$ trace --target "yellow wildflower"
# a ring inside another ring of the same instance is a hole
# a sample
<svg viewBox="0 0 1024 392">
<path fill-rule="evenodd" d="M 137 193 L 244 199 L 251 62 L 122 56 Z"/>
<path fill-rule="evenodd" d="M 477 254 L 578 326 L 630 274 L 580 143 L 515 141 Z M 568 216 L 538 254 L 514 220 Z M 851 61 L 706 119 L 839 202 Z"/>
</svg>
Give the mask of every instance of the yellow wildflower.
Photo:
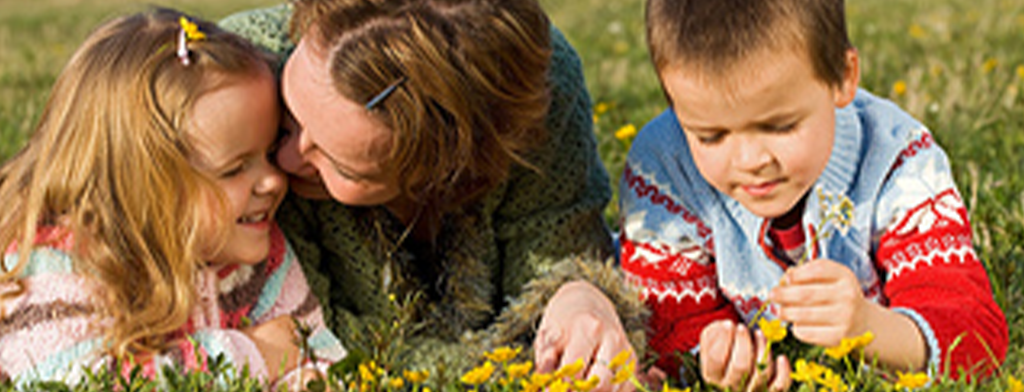
<svg viewBox="0 0 1024 392">
<path fill-rule="evenodd" d="M 892 91 L 895 95 L 900 96 L 904 95 L 905 94 L 907 89 L 907 85 L 905 81 L 901 80 L 898 80 L 893 84 Z"/>
<path fill-rule="evenodd" d="M 368 363 L 363 363 L 358 366 L 358 370 L 361 378 L 364 382 L 375 382 L 377 378 L 379 368 L 377 367 L 376 363 L 372 361 Z"/>
<path fill-rule="evenodd" d="M 998 65 L 998 60 L 994 58 L 989 58 L 983 63 L 982 68 L 983 73 L 989 73 L 993 71 Z"/>
<path fill-rule="evenodd" d="M 463 383 L 473 385 L 478 385 L 488 381 L 495 370 L 493 363 L 488 361 L 482 365 L 467 372 L 460 379 Z"/>
<path fill-rule="evenodd" d="M 388 387 L 392 389 L 399 389 L 403 387 L 404 386 L 404 382 L 403 378 L 399 377 L 395 377 L 388 380 L 387 383 Z"/>
<path fill-rule="evenodd" d="M 536 373 L 527 378 L 523 378 L 520 382 L 523 392 L 537 392 L 543 390 L 553 378 L 553 374 L 544 374 Z"/>
<path fill-rule="evenodd" d="M 823 389 L 832 392 L 846 392 L 847 386 L 839 375 L 824 367 L 824 373 L 816 381 L 821 385 Z"/>
<path fill-rule="evenodd" d="M 833 347 L 826 348 L 825 354 L 835 359 L 840 359 L 847 356 L 851 352 L 862 349 L 872 342 L 874 338 L 873 334 L 870 330 L 861 335 L 853 338 L 846 338 L 842 339 L 840 345 Z"/>
<path fill-rule="evenodd" d="M 424 382 L 429 376 L 429 371 L 427 370 L 414 371 L 404 370 L 403 373 L 404 377 L 414 384 L 419 384 Z"/>
<path fill-rule="evenodd" d="M 581 392 L 588 392 L 596 387 L 600 382 L 600 378 L 596 374 L 585 380 L 575 380 L 572 385 L 574 390 Z"/>
<path fill-rule="evenodd" d="M 395 294 L 389 294 L 388 297 L 389 302 L 395 303 L 396 301 L 397 303 L 397 299 Z"/>
<path fill-rule="evenodd" d="M 1024 383 L 1023 383 L 1012 375 L 1009 375 L 1007 379 L 1008 389 L 1009 392 L 1024 392 Z"/>
<path fill-rule="evenodd" d="M 593 116 L 593 121 L 594 123 L 598 123 L 599 121 L 599 116 L 595 114 Z"/>
<path fill-rule="evenodd" d="M 521 378 L 527 376 L 532 369 L 533 363 L 529 361 L 519 363 L 511 364 L 505 369 L 509 377 L 513 379 L 517 378 Z"/>
<path fill-rule="evenodd" d="M 930 74 L 934 77 L 939 77 L 943 72 L 943 68 L 939 65 L 933 65 L 930 69 Z"/>
<path fill-rule="evenodd" d="M 908 29 L 908 34 L 913 38 L 918 39 L 922 39 L 926 37 L 927 33 L 922 26 L 914 22 Z"/>
<path fill-rule="evenodd" d="M 791 374 L 791 379 L 801 382 L 811 382 L 817 380 L 823 374 L 826 369 L 820 364 L 813 362 L 809 362 L 801 358 L 796 361 L 794 370 Z"/>
<path fill-rule="evenodd" d="M 604 102 L 600 102 L 595 105 L 594 110 L 594 114 L 597 115 L 601 115 L 609 111 L 610 107 L 610 104 Z"/>
<path fill-rule="evenodd" d="M 556 379 L 560 379 L 566 377 L 573 377 L 583 369 L 584 365 L 582 358 L 579 358 L 574 362 L 567 364 L 563 366 L 559 369 L 555 371 L 554 375 Z"/>
<path fill-rule="evenodd" d="M 782 325 L 781 320 L 767 320 L 761 317 L 757 322 L 758 326 L 768 341 L 773 343 L 782 341 L 786 337 L 787 333 L 786 327 Z"/>
<path fill-rule="evenodd" d="M 614 135 L 618 139 L 624 141 L 628 141 L 637 136 L 638 132 L 637 128 L 632 124 L 627 124 L 616 131 Z"/>
<path fill-rule="evenodd" d="M 206 34 L 198 30 L 198 26 L 194 22 L 190 21 L 182 15 L 179 19 L 179 23 L 182 29 L 185 33 L 187 40 L 202 40 L 206 38 Z"/>
<path fill-rule="evenodd" d="M 905 373 L 897 371 L 898 378 L 895 384 L 895 388 L 914 389 L 922 387 L 928 383 L 929 379 L 927 374 L 918 372 L 916 373 Z"/>
<path fill-rule="evenodd" d="M 488 360 L 499 363 L 505 363 L 513 359 L 521 352 L 522 348 L 518 347 L 514 349 L 506 346 L 496 348 L 496 349 L 491 352 L 484 353 L 484 355 Z"/>
<path fill-rule="evenodd" d="M 663 385 L 661 392 L 690 392 L 691 390 L 689 387 L 683 390 L 681 390 L 677 388 L 671 387 L 667 381 Z"/>
<path fill-rule="evenodd" d="M 422 390 L 422 392 L 432 392 L 432 390 L 428 387 L 424 387 Z"/>
<path fill-rule="evenodd" d="M 1019 79 L 1024 79 L 1024 65 L 1018 65 L 1016 69 L 1016 73 Z"/>
<path fill-rule="evenodd" d="M 548 388 L 548 392 L 568 392 L 570 388 L 570 384 L 560 379 L 553 382 Z"/>
<path fill-rule="evenodd" d="M 632 354 L 630 350 L 624 350 L 618 354 L 609 362 L 608 366 L 612 371 L 616 370 L 626 364 Z"/>
<path fill-rule="evenodd" d="M 614 385 L 620 384 L 628 380 L 635 374 L 636 361 L 630 361 L 625 365 L 613 376 L 612 383 Z"/>
</svg>

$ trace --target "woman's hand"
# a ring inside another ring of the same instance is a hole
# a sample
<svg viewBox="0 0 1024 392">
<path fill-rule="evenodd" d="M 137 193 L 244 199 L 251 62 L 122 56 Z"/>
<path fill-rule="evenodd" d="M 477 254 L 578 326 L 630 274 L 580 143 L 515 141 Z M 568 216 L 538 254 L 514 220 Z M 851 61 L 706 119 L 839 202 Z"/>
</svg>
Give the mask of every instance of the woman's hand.
<svg viewBox="0 0 1024 392">
<path fill-rule="evenodd" d="M 576 376 L 579 380 L 596 376 L 600 378 L 600 384 L 593 390 L 599 392 L 616 390 L 631 391 L 635 388 L 629 381 L 612 386 L 611 380 L 614 375 L 607 365 L 617 354 L 628 350 L 631 354 L 630 361 L 636 361 L 635 352 L 626 335 L 614 306 L 604 293 L 588 282 L 576 281 L 564 284 L 550 300 L 543 315 L 534 345 L 538 373 L 548 373 L 581 359 L 584 367 Z"/>
<path fill-rule="evenodd" d="M 774 360 L 770 352 L 766 355 L 767 341 L 759 331 L 752 336 L 748 328 L 742 324 L 735 324 L 728 319 L 710 323 L 702 332 L 700 338 L 700 364 L 702 376 L 706 382 L 724 389 L 743 391 L 759 391 L 767 388 L 771 391 L 787 391 L 791 383 L 790 372 L 790 365 L 786 356 L 780 356 Z M 763 366 L 758 364 L 763 361 Z"/>
</svg>

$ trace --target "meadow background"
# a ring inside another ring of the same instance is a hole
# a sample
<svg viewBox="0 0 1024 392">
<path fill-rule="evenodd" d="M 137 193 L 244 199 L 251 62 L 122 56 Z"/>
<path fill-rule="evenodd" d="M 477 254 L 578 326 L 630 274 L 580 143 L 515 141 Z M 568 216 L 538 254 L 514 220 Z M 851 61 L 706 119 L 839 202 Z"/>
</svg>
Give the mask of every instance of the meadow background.
<svg viewBox="0 0 1024 392">
<path fill-rule="evenodd" d="M 1003 373 L 1024 376 L 1024 311 L 1021 307 L 1024 288 L 1024 90 L 1024 0 L 850 0 L 847 6 L 850 33 L 862 56 L 862 86 L 897 103 L 928 125 L 949 155 L 958 184 L 971 213 L 976 246 L 989 271 L 996 299 L 1008 315 L 1011 347 Z M 541 0 L 556 25 L 560 27 L 582 56 L 589 89 L 595 104 L 595 129 L 600 145 L 600 152 L 616 187 L 629 141 L 630 126 L 639 128 L 666 106 L 648 59 L 644 39 L 642 0 Z M 125 0 L 0 0 L 0 159 L 6 159 L 20 148 L 38 117 L 55 78 L 75 48 L 94 26 L 114 15 L 144 9 L 144 2 Z M 151 3 L 178 8 L 214 20 L 236 11 L 258 6 L 277 4 L 280 0 L 155 0 Z M 989 382 L 982 389 L 1003 389 L 1004 382 Z M 617 208 L 614 202 L 606 214 L 613 223 Z"/>
</svg>

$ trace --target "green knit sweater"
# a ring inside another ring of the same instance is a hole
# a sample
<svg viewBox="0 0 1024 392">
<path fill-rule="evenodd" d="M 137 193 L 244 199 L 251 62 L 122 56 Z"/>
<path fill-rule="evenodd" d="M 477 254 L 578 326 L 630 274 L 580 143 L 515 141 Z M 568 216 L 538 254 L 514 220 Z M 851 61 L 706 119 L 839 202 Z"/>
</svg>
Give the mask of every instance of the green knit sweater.
<svg viewBox="0 0 1024 392">
<path fill-rule="evenodd" d="M 411 350 L 400 354 L 407 365 L 429 367 L 444 362 L 448 368 L 461 369 L 478 361 L 481 350 L 504 344 L 524 344 L 527 353 L 545 304 L 562 283 L 585 278 L 603 290 L 616 305 L 635 348 L 643 350 L 643 307 L 636 293 L 628 289 L 618 272 L 604 257 L 611 254 L 610 236 L 601 214 L 611 195 L 608 176 L 597 154 L 588 95 L 577 54 L 558 30 L 552 28 L 552 57 L 549 77 L 553 103 L 547 119 L 548 141 L 527 158 L 540 172 L 514 166 L 508 181 L 462 211 L 445 217 L 439 238 L 433 246 L 400 240 L 405 227 L 383 208 L 349 207 L 333 201 L 310 201 L 290 194 L 278 213 L 279 223 L 294 245 L 314 292 L 322 301 L 328 326 L 351 348 L 370 350 L 367 328 L 391 317 L 388 293 L 401 299 L 413 292 L 424 293 L 411 309 L 420 328 L 406 338 Z M 220 25 L 249 39 L 262 48 L 285 58 L 294 47 L 287 34 L 290 6 L 281 6 L 239 13 L 222 20 Z"/>
</svg>

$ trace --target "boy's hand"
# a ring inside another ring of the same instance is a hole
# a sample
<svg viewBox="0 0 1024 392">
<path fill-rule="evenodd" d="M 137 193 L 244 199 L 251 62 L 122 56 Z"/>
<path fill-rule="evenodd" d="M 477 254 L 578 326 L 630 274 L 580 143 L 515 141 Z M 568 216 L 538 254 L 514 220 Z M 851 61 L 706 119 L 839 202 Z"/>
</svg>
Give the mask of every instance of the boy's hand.
<svg viewBox="0 0 1024 392">
<path fill-rule="evenodd" d="M 702 331 L 700 339 L 700 364 L 702 376 L 706 382 L 725 389 L 741 391 L 759 391 L 767 388 L 771 391 L 783 391 L 788 389 L 791 383 L 789 362 L 783 355 L 772 361 L 771 354 L 764 355 L 768 343 L 760 331 L 752 336 L 744 324 L 736 324 L 728 320 L 712 322 Z M 762 367 L 757 364 L 763 359 L 765 360 Z"/>
<path fill-rule="evenodd" d="M 862 334 L 867 331 L 869 301 L 864 298 L 859 282 L 850 269 L 836 262 L 825 259 L 817 259 L 797 267 L 790 268 L 783 277 L 783 283 L 771 290 L 770 301 L 778 307 L 778 318 L 792 324 L 792 332 L 798 339 L 807 343 L 827 347 L 838 346 L 842 339 Z"/>
</svg>

